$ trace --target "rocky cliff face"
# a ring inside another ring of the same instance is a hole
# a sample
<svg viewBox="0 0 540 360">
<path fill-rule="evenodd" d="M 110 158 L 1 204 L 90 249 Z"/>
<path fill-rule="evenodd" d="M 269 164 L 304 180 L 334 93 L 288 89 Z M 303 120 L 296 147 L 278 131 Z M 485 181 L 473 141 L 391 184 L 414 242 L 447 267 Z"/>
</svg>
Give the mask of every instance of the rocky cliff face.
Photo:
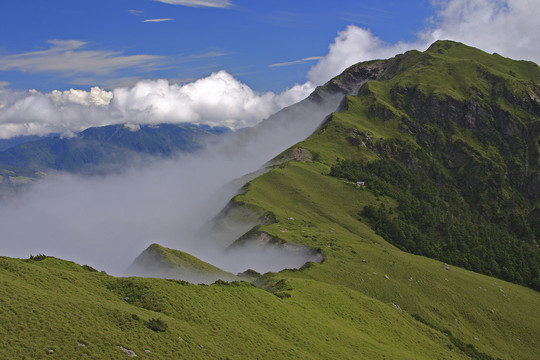
<svg viewBox="0 0 540 360">
<path fill-rule="evenodd" d="M 308 98 L 309 101 L 321 102 L 330 95 L 339 94 L 342 96 L 357 95 L 359 89 L 368 81 L 377 79 L 388 68 L 388 61 L 384 60 L 377 60 L 372 62 L 356 64 L 350 67 L 340 75 L 332 79 L 325 84 L 317 88 Z"/>
</svg>

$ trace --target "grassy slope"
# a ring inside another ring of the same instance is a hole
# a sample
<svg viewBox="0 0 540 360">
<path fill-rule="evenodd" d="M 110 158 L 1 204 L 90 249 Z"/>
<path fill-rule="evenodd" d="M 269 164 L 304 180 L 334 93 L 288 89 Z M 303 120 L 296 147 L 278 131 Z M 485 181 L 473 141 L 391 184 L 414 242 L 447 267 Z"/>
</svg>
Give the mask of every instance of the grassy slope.
<svg viewBox="0 0 540 360">
<path fill-rule="evenodd" d="M 222 271 L 218 268 L 210 264 L 206 263 L 199 259 L 187 253 L 177 250 L 166 248 L 161 246 L 157 244 L 153 244 L 145 251 L 151 251 L 159 253 L 163 257 L 163 261 L 168 264 L 174 267 L 182 267 L 191 268 L 198 272 L 205 273 L 214 273 Z"/>
<path fill-rule="evenodd" d="M 268 292 L 246 283 L 207 286 L 193 285 L 171 280 L 135 278 L 115 278 L 102 273 L 90 272 L 75 264 L 49 257 L 39 262 L 5 258 L 0 258 L 0 281 L 2 288 L 0 319 L 0 358 L 45 358 L 49 349 L 55 350 L 51 357 L 74 359 L 88 355 L 92 358 L 121 358 L 125 356 L 118 346 L 133 350 L 140 358 L 217 358 L 221 359 L 284 358 L 383 358 L 383 354 L 388 357 L 405 359 L 464 358 L 449 349 L 450 343 L 444 336 L 413 320 L 410 316 L 376 300 L 343 286 L 328 286 L 321 282 L 308 279 L 291 279 L 291 284 L 296 287 L 291 298 L 281 299 Z M 165 332 L 153 332 L 144 323 L 152 318 L 160 318 L 169 326 Z"/>
<path fill-rule="evenodd" d="M 268 209 L 276 216 L 278 223 L 262 227 L 264 231 L 291 242 L 322 248 L 327 256 L 326 262 L 300 271 L 286 271 L 276 275 L 289 281 L 295 279 L 294 293 L 303 291 L 300 285 L 305 278 L 315 281 L 319 288 L 331 293 L 342 285 L 354 293 L 366 295 L 387 305 L 385 312 L 392 312 L 392 304 L 398 304 L 408 315 L 415 315 L 439 330 L 447 330 L 465 343 L 472 344 L 480 351 L 495 357 L 533 359 L 540 348 L 540 324 L 539 320 L 540 298 L 536 291 L 455 267 L 446 270 L 444 264 L 438 261 L 402 252 L 386 242 L 372 231 L 367 224 L 358 221 L 357 212 L 361 205 L 377 203 L 376 198 L 367 190 L 358 189 L 355 184 L 322 175 L 329 170 L 320 164 L 290 163 L 282 169 L 276 169 L 251 182 L 247 193 L 238 197 L 241 201 Z M 391 199 L 379 199 L 391 206 Z M 406 336 L 393 341 L 405 341 L 410 338 Z M 294 217 L 295 221 L 288 221 L 288 217 Z M 375 318 L 384 314 L 372 314 Z"/>
<path fill-rule="evenodd" d="M 377 198 L 369 191 L 356 188 L 354 184 L 324 175 L 337 158 L 373 160 L 377 156 L 369 151 L 359 151 L 344 140 L 355 129 L 370 132 L 374 140 L 403 135 L 399 130 L 399 116 L 406 115 L 391 106 L 388 94 L 391 86 L 404 86 L 420 83 L 420 87 L 434 86 L 422 90 L 443 97 L 458 97 L 477 80 L 476 70 L 480 60 L 492 67 L 491 71 L 512 81 L 516 73 L 526 81 L 538 83 L 540 79 L 537 65 L 527 62 L 516 62 L 497 56 L 490 56 L 475 49 L 441 42 L 436 44 L 425 54 L 416 53 L 417 68 L 389 82 L 371 82 L 362 90 L 377 96 L 349 97 L 344 112 L 334 114 L 326 124 L 300 146 L 320 154 L 320 163 L 290 163 L 274 170 L 251 182 L 246 193 L 237 197 L 236 201 L 257 206 L 272 212 L 278 222 L 260 229 L 284 240 L 321 248 L 327 254 L 327 261 L 299 272 L 294 271 L 279 273 L 280 278 L 310 278 L 321 283 L 321 287 L 339 284 L 388 304 L 396 303 L 409 314 L 437 329 L 449 331 L 452 336 L 472 345 L 481 352 L 494 357 L 533 359 L 540 352 L 540 295 L 532 290 L 451 266 L 448 271 L 441 262 L 401 252 L 376 235 L 367 224 L 358 220 L 358 212 L 366 205 L 385 203 L 387 208 L 395 206 L 393 199 L 383 197 Z M 373 105 L 396 114 L 381 120 L 368 116 Z M 466 133 L 456 134 L 485 154 L 485 150 Z M 440 66 L 428 71 L 420 66 L 426 62 Z M 438 63 L 441 52 L 447 53 L 444 63 Z M 464 73 L 457 79 L 453 78 L 458 69 Z M 396 60 L 396 67 L 405 65 Z"/>
</svg>

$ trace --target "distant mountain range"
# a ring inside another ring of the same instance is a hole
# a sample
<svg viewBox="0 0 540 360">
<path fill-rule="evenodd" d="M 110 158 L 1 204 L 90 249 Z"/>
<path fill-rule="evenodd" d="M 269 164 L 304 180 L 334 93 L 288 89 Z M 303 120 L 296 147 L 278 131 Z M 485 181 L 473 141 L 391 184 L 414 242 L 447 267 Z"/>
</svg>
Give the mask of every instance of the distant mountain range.
<svg viewBox="0 0 540 360">
<path fill-rule="evenodd" d="M 175 124 L 143 125 L 134 129 L 121 124 L 101 127 L 93 127 L 76 134 L 72 137 L 63 137 L 57 134 L 44 137 L 32 136 L 15 138 L 1 141 L 0 146 L 4 148 L 0 153 L 0 190 L 13 189 L 22 184 L 28 183 L 41 176 L 52 171 L 65 171 L 75 173 L 90 173 L 101 172 L 122 167 L 136 156 L 148 156 L 167 157 L 180 152 L 191 152 L 201 149 L 205 143 L 216 137 L 230 132 L 229 128 L 219 127 L 210 127 L 205 125 Z"/>
<path fill-rule="evenodd" d="M 59 134 L 49 134 L 45 136 L 34 135 L 24 136 L 18 136 L 13 138 L 7 139 L 0 139 L 0 152 L 24 143 L 43 139 L 47 137 L 51 137 Z"/>
<path fill-rule="evenodd" d="M 199 149 L 208 138 L 223 134 L 229 131 L 227 128 L 198 125 L 186 125 L 161 124 L 157 125 L 144 125 L 134 130 L 123 125 L 113 125 L 89 128 L 77 134 L 73 137 L 63 137 L 56 135 L 18 144 L 0 152 L 0 167 L 15 169 L 25 173 L 52 169 L 73 172 L 85 171 L 104 163 L 115 163 L 125 160 L 126 156 L 137 154 L 144 154 L 166 156 L 178 151 L 191 152 Z"/>
</svg>

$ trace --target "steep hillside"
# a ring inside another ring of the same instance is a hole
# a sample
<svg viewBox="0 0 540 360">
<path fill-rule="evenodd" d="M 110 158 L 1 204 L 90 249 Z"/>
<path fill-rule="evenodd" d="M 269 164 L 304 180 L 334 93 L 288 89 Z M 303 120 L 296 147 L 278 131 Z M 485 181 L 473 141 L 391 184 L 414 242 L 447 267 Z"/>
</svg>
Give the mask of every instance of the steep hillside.
<svg viewBox="0 0 540 360">
<path fill-rule="evenodd" d="M 322 265 L 308 266 L 298 272 L 281 272 L 278 277 L 284 279 L 309 277 L 327 284 L 340 284 L 387 303 L 394 303 L 420 321 L 493 357 L 510 358 L 534 358 L 539 349 L 538 328 L 539 297 L 537 292 L 457 268 L 453 264 L 534 287 L 538 284 L 539 261 L 536 215 L 538 203 L 538 143 L 540 70 L 534 63 L 513 61 L 452 42 L 437 42 L 425 53 L 413 51 L 378 63 L 380 70 L 376 79 L 363 84 L 357 95 L 344 98 L 339 112 L 333 113 L 314 135 L 294 147 L 310 151 L 313 162 L 288 162 L 249 183 L 244 194 L 233 199 L 236 204 L 266 210 L 274 222 L 255 229 L 286 242 L 320 248 L 327 259 Z M 397 248 L 442 260 L 437 261 L 404 253 Z M 521 293 L 508 296 L 508 288 Z M 528 337 L 529 347 L 523 346 L 523 337 Z"/>
<path fill-rule="evenodd" d="M 539 146 L 540 126 L 540 69 L 533 63 L 517 62 L 451 42 L 438 42 L 424 53 L 411 52 L 392 60 L 395 73 L 390 72 L 364 86 L 358 97 L 349 97 L 343 104 L 343 112 L 334 115 L 305 146 L 317 149 L 331 141 L 335 149 L 331 152 L 321 151 L 325 163 L 332 166 L 330 174 L 353 181 L 366 181 L 372 194 L 389 197 L 397 201 L 395 208 L 385 208 L 369 206 L 359 210 L 364 218 L 387 240 L 404 250 L 435 258 L 479 272 L 540 289 L 540 257 L 537 245 L 540 232 L 540 210 L 538 206 L 540 190 Z"/>
<path fill-rule="evenodd" d="M 466 270 L 438 261 L 404 252 L 388 243 L 374 232 L 367 222 L 359 221 L 358 211 L 366 205 L 395 207 L 395 200 L 375 195 L 351 182 L 320 174 L 329 172 L 329 167 L 322 164 L 291 162 L 264 175 L 250 183 L 245 194 L 237 197 L 235 201 L 267 209 L 276 219 L 275 223 L 261 226 L 257 229 L 290 243 L 320 248 L 326 259 L 320 264 L 308 263 L 298 271 L 285 271 L 264 277 L 257 282 L 264 287 L 269 280 L 268 289 L 293 302 L 304 293 L 304 281 L 309 279 L 322 295 L 331 299 L 336 288 L 345 288 L 387 305 L 386 313 L 392 311 L 404 313 L 447 337 L 456 353 L 466 352 L 474 358 L 533 359 L 540 346 L 537 335 L 540 330 L 538 315 L 540 296 L 534 290 Z M 271 286 L 286 283 L 285 289 Z M 376 318 L 383 314 L 371 314 Z M 394 354 L 391 358 L 400 358 Z"/>
</svg>

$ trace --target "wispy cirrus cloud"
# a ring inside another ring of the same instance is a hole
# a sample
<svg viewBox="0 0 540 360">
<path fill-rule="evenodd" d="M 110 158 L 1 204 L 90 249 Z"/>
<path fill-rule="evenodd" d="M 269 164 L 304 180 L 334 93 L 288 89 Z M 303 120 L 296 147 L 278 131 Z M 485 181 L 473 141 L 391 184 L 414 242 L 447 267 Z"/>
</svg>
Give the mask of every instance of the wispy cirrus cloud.
<svg viewBox="0 0 540 360">
<path fill-rule="evenodd" d="M 190 7 L 205 7 L 224 8 L 228 8 L 234 6 L 230 0 L 153 0 L 156 1 L 173 5 L 178 5 Z"/>
<path fill-rule="evenodd" d="M 323 58 L 323 56 L 315 56 L 313 57 L 309 57 L 298 60 L 290 61 L 291 62 L 276 63 L 268 65 L 268 67 L 280 67 L 293 65 L 300 64 L 304 64 L 310 61 L 312 61 L 319 60 Z"/>
<path fill-rule="evenodd" d="M 85 73 L 100 75 L 109 74 L 115 70 L 145 66 L 146 67 L 154 65 L 164 58 L 160 56 L 143 54 L 131 55 L 123 55 L 122 52 L 105 50 L 88 50 L 82 49 L 89 43 L 78 40 L 58 40 L 49 40 L 50 47 L 45 50 L 0 56 L 0 70 L 5 71 L 11 70 L 34 73 L 39 72 L 51 72 L 68 74 Z"/>
<path fill-rule="evenodd" d="M 136 16 L 142 16 L 144 13 L 144 11 L 140 10 L 131 9 L 127 11 L 129 12 L 129 13 Z"/>
<path fill-rule="evenodd" d="M 141 21 L 145 23 L 149 22 L 151 23 L 164 22 L 171 21 L 175 20 L 172 18 L 157 18 L 155 19 L 148 19 Z"/>
<path fill-rule="evenodd" d="M 112 89 L 120 87 L 131 87 L 135 85 L 139 81 L 143 80 L 143 77 L 132 76 L 120 77 L 108 77 L 79 77 L 70 79 L 70 83 L 74 85 L 81 86 L 99 86 L 108 89 Z M 175 82 L 174 79 L 170 82 Z M 193 81 L 193 79 L 190 80 Z"/>
<path fill-rule="evenodd" d="M 191 60 L 196 59 L 209 58 L 220 57 L 230 55 L 231 53 L 225 51 L 219 50 L 209 50 L 204 52 L 198 53 L 196 53 L 184 56 L 185 61 L 186 60 Z"/>
</svg>

